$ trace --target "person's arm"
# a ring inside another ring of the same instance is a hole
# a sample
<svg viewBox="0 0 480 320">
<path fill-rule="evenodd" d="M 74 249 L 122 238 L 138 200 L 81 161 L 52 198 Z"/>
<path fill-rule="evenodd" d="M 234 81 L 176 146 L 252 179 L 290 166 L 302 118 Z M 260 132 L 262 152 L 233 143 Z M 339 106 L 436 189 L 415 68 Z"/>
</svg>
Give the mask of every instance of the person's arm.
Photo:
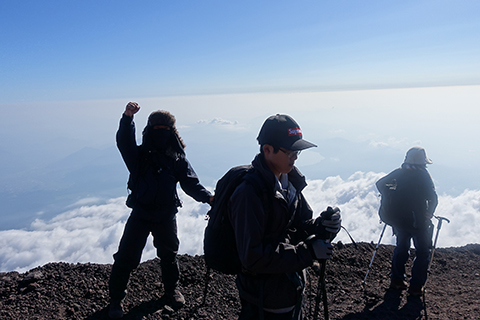
<svg viewBox="0 0 480 320">
<path fill-rule="evenodd" d="M 294 245 L 284 242 L 284 239 L 265 239 L 264 235 L 267 228 L 267 224 L 275 223 L 275 221 L 269 221 L 263 205 L 262 200 L 256 193 L 253 187 L 244 182 L 237 189 L 232 196 L 229 203 L 230 210 L 229 215 L 234 229 L 237 247 L 240 259 L 244 268 L 254 273 L 260 274 L 265 273 L 273 274 L 295 272 L 303 269 L 309 266 L 313 263 L 313 258 L 312 253 L 306 244 L 302 242 L 297 245 Z"/>
<path fill-rule="evenodd" d="M 177 163 L 179 175 L 178 179 L 180 183 L 181 188 L 185 191 L 185 193 L 195 199 L 196 201 L 211 204 L 213 197 L 211 193 L 201 184 L 198 177 L 193 168 L 187 159 L 183 156 L 181 156 Z"/>
<path fill-rule="evenodd" d="M 138 148 L 136 143 L 135 132 L 135 124 L 133 120 L 133 116 L 138 112 L 140 108 L 137 103 L 133 102 L 129 102 L 127 105 L 120 121 L 119 127 L 117 132 L 116 137 L 117 146 L 127 167 L 130 172 L 134 172 L 138 157 Z"/>
<path fill-rule="evenodd" d="M 427 204 L 427 213 L 429 216 L 429 218 L 432 218 L 438 204 L 438 198 L 433 181 L 427 171 L 426 178 L 426 185 L 425 189 L 427 190 L 426 198 Z"/>
</svg>

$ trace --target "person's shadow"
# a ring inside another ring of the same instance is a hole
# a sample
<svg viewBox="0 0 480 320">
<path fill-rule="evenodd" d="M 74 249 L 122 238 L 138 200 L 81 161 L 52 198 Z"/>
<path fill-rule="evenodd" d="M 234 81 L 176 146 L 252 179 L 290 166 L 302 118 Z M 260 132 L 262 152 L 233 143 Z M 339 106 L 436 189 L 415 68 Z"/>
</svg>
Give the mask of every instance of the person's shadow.
<svg viewBox="0 0 480 320">
<path fill-rule="evenodd" d="M 422 318 L 422 311 L 424 306 L 420 297 L 414 297 L 408 296 L 406 304 L 399 308 L 402 300 L 402 291 L 398 290 L 387 290 L 384 296 L 382 303 L 370 310 L 371 306 L 372 305 L 366 304 L 363 311 L 347 315 L 342 318 L 343 320 L 372 319 L 407 319 L 414 320 Z"/>
<path fill-rule="evenodd" d="M 133 319 L 131 320 L 143 319 L 145 316 L 159 312 L 163 314 L 172 314 L 180 308 L 174 308 L 166 304 L 166 300 L 163 296 L 162 298 L 145 302 L 144 302 L 125 312 L 125 313 L 122 319 Z M 85 320 L 109 319 L 108 314 L 108 304 L 106 307 L 96 312 L 85 318 Z"/>
</svg>

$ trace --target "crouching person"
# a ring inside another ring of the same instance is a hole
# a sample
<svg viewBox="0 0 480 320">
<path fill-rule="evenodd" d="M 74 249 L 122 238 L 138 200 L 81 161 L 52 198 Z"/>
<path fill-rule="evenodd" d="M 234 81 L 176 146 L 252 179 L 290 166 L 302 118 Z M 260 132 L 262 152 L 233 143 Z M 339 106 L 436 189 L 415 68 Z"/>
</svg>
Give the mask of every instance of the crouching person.
<svg viewBox="0 0 480 320">
<path fill-rule="evenodd" d="M 178 287 L 180 273 L 177 261 L 177 254 L 179 246 L 176 217 L 177 209 L 181 204 L 176 191 L 177 181 L 187 194 L 199 202 L 211 203 L 212 194 L 201 185 L 192 167 L 186 158 L 184 150 L 185 146 L 176 129 L 174 116 L 166 111 L 157 111 L 150 114 L 147 125 L 143 131 L 143 140 L 141 145 L 137 146 L 135 136 L 135 126 L 133 118 L 140 108 L 138 104 L 134 102 L 128 103 L 121 119 L 116 138 L 118 147 L 130 174 L 128 184 L 131 193 L 127 199 L 127 204 L 132 210 L 127 222 L 117 251 L 114 255 L 114 261 L 109 282 L 109 292 L 110 298 L 109 317 L 114 319 L 123 317 L 121 302 L 125 296 L 130 273 L 138 266 L 141 260 L 141 255 L 146 243 L 147 237 L 152 234 L 155 247 L 159 258 L 165 294 L 166 303 L 174 307 L 181 307 L 185 302 L 184 298 Z"/>
</svg>

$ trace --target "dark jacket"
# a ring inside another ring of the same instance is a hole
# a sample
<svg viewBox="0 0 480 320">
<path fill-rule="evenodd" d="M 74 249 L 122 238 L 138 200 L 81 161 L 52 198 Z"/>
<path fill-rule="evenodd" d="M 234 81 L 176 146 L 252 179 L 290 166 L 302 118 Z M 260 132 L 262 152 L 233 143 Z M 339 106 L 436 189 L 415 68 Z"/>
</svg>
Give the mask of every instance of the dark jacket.
<svg viewBox="0 0 480 320">
<path fill-rule="evenodd" d="M 431 224 L 430 220 L 438 204 L 438 199 L 432 179 L 425 167 L 403 164 L 402 167 L 395 170 L 379 180 L 376 184 L 377 188 L 382 195 L 382 199 L 380 211 L 384 210 L 395 218 L 395 222 L 391 224 L 398 229 L 411 230 L 425 229 Z"/>
<path fill-rule="evenodd" d="M 300 241 L 308 236 L 303 232 L 305 221 L 311 221 L 312 211 L 301 192 L 306 187 L 305 177 L 295 167 L 289 174 L 289 180 L 294 186 L 297 192 L 295 200 L 289 208 L 283 197 L 275 190 L 276 178 L 271 170 L 267 167 L 263 155 L 259 154 L 252 162 L 254 170 L 246 175 L 245 180 L 238 186 L 230 199 L 229 214 L 234 229 L 239 256 L 245 271 L 238 276 L 237 283 L 241 298 L 258 305 L 271 309 L 278 309 L 294 306 L 299 300 L 304 284 L 299 274 L 305 268 L 313 264 L 312 254 L 306 244 Z M 261 193 L 252 185 L 259 182 L 264 184 L 260 187 Z"/>
<path fill-rule="evenodd" d="M 184 152 L 160 152 L 142 145 L 137 146 L 135 135 L 135 125 L 132 117 L 122 115 L 116 137 L 117 146 L 130 173 L 129 182 L 129 187 L 132 191 L 129 200 L 133 209 L 131 215 L 152 222 L 160 222 L 174 218 L 180 204 L 176 190 L 177 181 L 187 194 L 199 202 L 208 203 L 211 193 L 202 186 L 194 170 L 186 158 Z"/>
</svg>

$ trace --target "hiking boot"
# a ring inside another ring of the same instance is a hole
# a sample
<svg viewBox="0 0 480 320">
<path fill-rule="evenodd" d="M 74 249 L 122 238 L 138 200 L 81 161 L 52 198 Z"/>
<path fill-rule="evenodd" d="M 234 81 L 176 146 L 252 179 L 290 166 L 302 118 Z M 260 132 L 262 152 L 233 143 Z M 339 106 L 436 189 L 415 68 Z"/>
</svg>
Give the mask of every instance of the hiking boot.
<svg viewBox="0 0 480 320">
<path fill-rule="evenodd" d="M 109 318 L 114 319 L 119 319 L 123 317 L 123 311 L 121 303 L 121 300 L 111 300 L 110 302 L 108 314 Z"/>
<path fill-rule="evenodd" d="M 166 303 L 166 304 L 171 306 L 174 307 L 182 307 L 185 303 L 185 299 L 181 292 L 177 289 L 176 288 L 173 292 L 169 292 L 165 293 Z"/>
<path fill-rule="evenodd" d="M 391 280 L 390 289 L 399 290 L 403 290 L 407 289 L 407 284 L 404 280 L 398 279 L 393 279 Z"/>
<path fill-rule="evenodd" d="M 423 287 L 419 286 L 410 286 L 410 288 L 408 290 L 408 294 L 411 296 L 416 296 L 416 297 L 424 295 L 423 294 Z"/>
</svg>

